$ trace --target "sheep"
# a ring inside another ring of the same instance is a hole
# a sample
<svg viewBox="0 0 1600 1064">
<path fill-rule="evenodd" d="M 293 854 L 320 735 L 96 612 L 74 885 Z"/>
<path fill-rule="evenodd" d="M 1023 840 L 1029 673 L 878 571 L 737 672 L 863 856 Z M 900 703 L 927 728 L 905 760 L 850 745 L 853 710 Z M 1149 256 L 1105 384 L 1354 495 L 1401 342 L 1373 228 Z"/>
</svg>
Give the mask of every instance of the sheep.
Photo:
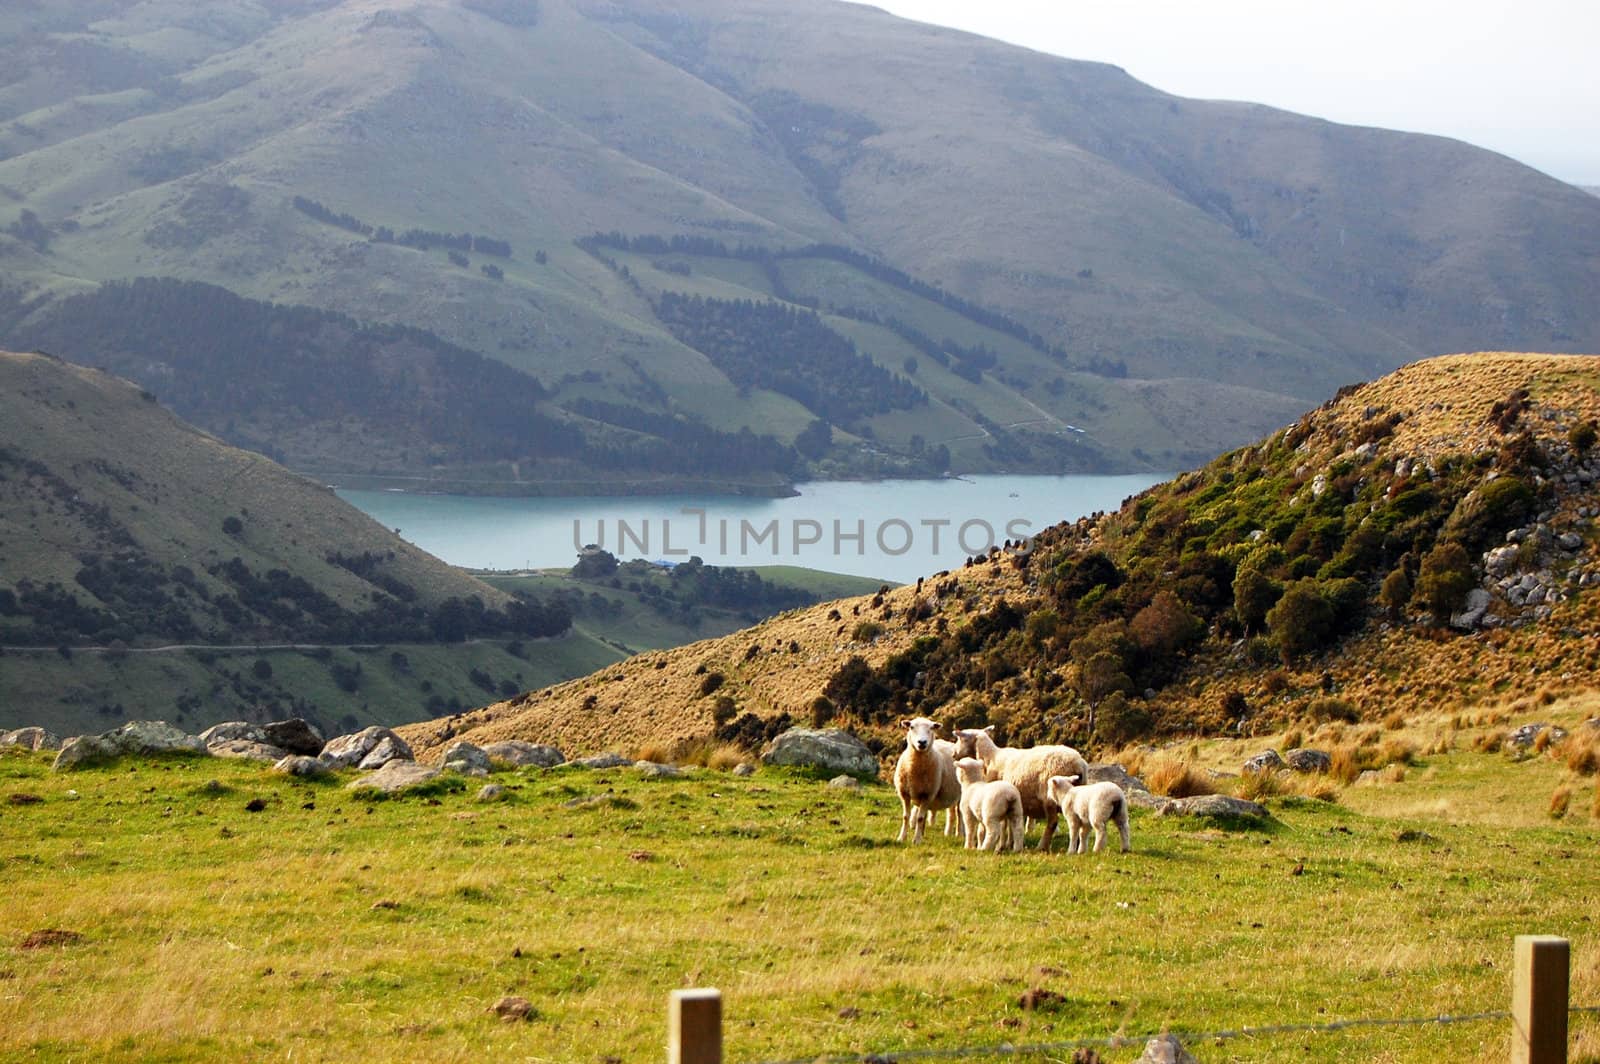
<svg viewBox="0 0 1600 1064">
<path fill-rule="evenodd" d="M 1120 786 L 1110 780 L 1078 786 L 1076 781 L 1081 778 L 1075 774 L 1049 778 L 1046 787 L 1050 800 L 1058 805 L 1067 818 L 1069 837 L 1068 853 L 1085 853 L 1088 829 L 1092 826 L 1095 836 L 1093 850 L 1100 853 L 1104 844 L 1106 824 L 1114 820 L 1121 834 L 1121 852 L 1130 852 L 1129 814 L 1127 798 Z"/>
<path fill-rule="evenodd" d="M 1003 780 L 986 781 L 984 762 L 975 758 L 965 758 L 954 762 L 961 788 L 960 813 L 966 849 L 976 848 L 998 852 L 1005 847 L 1008 839 L 1013 852 L 1022 850 L 1024 843 L 1024 822 L 1022 797 L 1015 786 Z"/>
<path fill-rule="evenodd" d="M 904 842 L 908 826 L 913 829 L 913 843 L 922 841 L 925 823 L 935 810 L 954 808 L 960 797 L 960 787 L 952 759 L 936 747 L 934 734 L 939 724 L 927 718 L 919 717 L 901 723 L 907 730 L 906 747 L 895 765 L 894 780 L 902 805 L 902 823 L 897 841 Z"/>
<path fill-rule="evenodd" d="M 960 831 L 960 837 L 965 838 L 965 827 L 959 816 L 958 805 L 946 809 L 944 832 L 945 837 L 951 836 L 953 830 Z M 943 739 L 934 739 L 934 748 L 949 757 L 953 764 L 956 759 L 956 743 Z"/>
<path fill-rule="evenodd" d="M 1044 822 L 1044 828 L 1038 849 L 1048 851 L 1054 835 L 1061 809 L 1045 793 L 1045 782 L 1052 777 L 1076 774 L 1081 780 L 1088 777 L 1088 764 L 1079 753 L 1070 747 L 1059 745 L 1019 748 L 999 747 L 992 741 L 992 725 L 982 729 L 961 729 L 956 731 L 958 757 L 976 757 L 983 762 L 989 779 L 1003 779 L 1015 785 L 1022 796 L 1025 814 L 1029 819 Z"/>
</svg>

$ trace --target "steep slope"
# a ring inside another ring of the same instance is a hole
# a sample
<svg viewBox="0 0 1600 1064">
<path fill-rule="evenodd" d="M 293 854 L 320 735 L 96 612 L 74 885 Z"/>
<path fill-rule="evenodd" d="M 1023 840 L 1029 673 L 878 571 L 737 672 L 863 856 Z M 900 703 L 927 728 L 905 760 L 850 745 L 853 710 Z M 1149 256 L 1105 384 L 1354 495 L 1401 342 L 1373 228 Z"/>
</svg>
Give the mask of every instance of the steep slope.
<svg viewBox="0 0 1600 1064">
<path fill-rule="evenodd" d="M 663 415 L 725 433 L 747 427 L 790 444 L 819 416 L 835 422 L 834 470 L 894 450 L 908 472 L 929 472 L 941 444 L 960 469 L 1173 468 L 1260 434 L 1339 385 L 1437 351 L 1491 346 L 1573 351 L 1600 347 L 1600 201 L 1509 160 L 1444 139 L 1343 127 L 1254 106 L 1174 99 L 1101 64 L 1065 60 L 901 20 L 862 5 L 741 0 L 502 3 L 422 0 L 381 7 L 364 0 L 273 4 L 73 0 L 0 12 L 0 259 L 11 287 L 46 298 L 144 274 L 219 284 L 242 295 L 416 327 L 534 375 L 548 394 L 538 411 L 602 441 L 676 441 L 640 428 Z M 725 351 L 661 318 L 664 294 L 813 305 L 863 360 L 922 389 L 927 403 L 837 406 L 786 381 L 739 379 Z M 773 268 L 719 255 L 615 254 L 575 245 L 602 232 L 667 241 L 682 236 L 796 255 Z M 64 355 L 107 364 L 119 354 L 112 336 L 79 337 Z M 419 447 L 380 457 L 388 472 L 430 475 Z M 50 307 L 30 302 L 12 342 L 49 325 Z M 915 332 L 934 350 L 964 349 L 958 376 L 906 338 Z M 559 454 L 492 458 L 502 481 L 521 479 L 517 464 Z M 303 450 L 334 450 L 338 433 L 324 425 Z M 883 285 L 890 270 L 925 287 Z"/>
<path fill-rule="evenodd" d="M 589 677 L 451 718 L 410 726 L 410 738 L 430 749 L 455 736 L 557 740 L 584 750 L 719 737 L 752 742 L 785 719 L 847 721 L 870 732 L 907 713 L 925 713 L 952 725 L 995 723 L 1014 740 L 1067 739 L 1097 752 L 1147 734 L 1255 728 L 1308 717 L 1376 717 L 1535 689 L 1600 685 L 1600 657 L 1587 635 L 1600 617 L 1600 559 L 1593 525 L 1599 513 L 1600 357 L 1484 353 L 1430 359 L 1342 393 L 1289 428 L 1127 501 L 1119 512 L 1047 530 L 1024 549 L 1003 551 L 917 585 L 786 614 L 733 636 L 630 660 Z"/>
</svg>

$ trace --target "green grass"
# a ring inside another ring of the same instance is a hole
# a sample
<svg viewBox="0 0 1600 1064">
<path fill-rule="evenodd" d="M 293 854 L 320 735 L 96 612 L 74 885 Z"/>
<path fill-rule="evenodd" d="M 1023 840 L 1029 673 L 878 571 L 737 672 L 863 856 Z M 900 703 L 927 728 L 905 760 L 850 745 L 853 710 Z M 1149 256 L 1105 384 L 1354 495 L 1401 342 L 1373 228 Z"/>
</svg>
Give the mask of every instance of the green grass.
<svg viewBox="0 0 1600 1064">
<path fill-rule="evenodd" d="M 1600 1000 L 1600 963 L 1590 914 L 1600 910 L 1590 859 L 1600 835 L 1587 806 L 1556 823 L 1541 814 L 1557 765 L 1474 753 L 1441 754 L 1402 783 L 1362 790 L 1363 807 L 1280 798 L 1269 830 L 1228 832 L 1135 811 L 1132 855 L 972 855 L 939 835 L 916 847 L 894 845 L 899 805 L 883 784 L 854 795 L 768 769 L 747 780 L 703 769 L 679 781 L 570 769 L 497 775 L 509 800 L 482 806 L 467 789 L 371 804 L 333 783 L 294 783 L 254 766 L 212 761 L 130 762 L 58 777 L 41 755 L 0 757 L 0 793 L 37 795 L 38 804 L 0 804 L 0 858 L 9 892 L 0 946 L 0 1057 L 41 1060 L 396 1059 L 659 1060 L 667 990 L 695 984 L 724 990 L 729 1060 L 1030 1043 L 1372 1017 L 1458 1014 L 1507 1008 L 1512 935 L 1562 933 L 1574 941 L 1574 1001 Z M 1191 1047 L 1206 1061 L 1500 1060 L 1507 1025 L 1487 1023 L 1238 1038 Z M 1522 822 L 1479 821 L 1469 797 L 1482 770 L 1521 782 Z M 486 1011 L 504 993 L 526 996 L 537 1010 L 528 1024 L 502 1024 Z M 40 951 L 19 948 L 31 930 L 76 930 L 81 941 Z M 1035 986 L 1064 995 L 1058 1010 L 1022 1012 L 1017 998 Z M 1592 1017 L 1574 1021 L 1582 1059 L 1594 1060 L 1600 1033 Z M 1133 1060 L 1138 1046 L 1102 1052 L 1114 1064 Z M 610 793 L 611 802 L 569 808 L 574 799 Z"/>
</svg>

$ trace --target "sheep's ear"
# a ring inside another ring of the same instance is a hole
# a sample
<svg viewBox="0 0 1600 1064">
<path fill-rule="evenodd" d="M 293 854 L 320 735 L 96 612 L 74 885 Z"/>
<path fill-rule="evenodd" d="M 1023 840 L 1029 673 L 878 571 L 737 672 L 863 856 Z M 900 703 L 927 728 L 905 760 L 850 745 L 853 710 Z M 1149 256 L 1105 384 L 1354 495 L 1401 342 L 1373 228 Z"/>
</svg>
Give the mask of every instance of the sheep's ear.
<svg viewBox="0 0 1600 1064">
<path fill-rule="evenodd" d="M 910 729 L 911 722 L 907 719 L 901 719 L 898 723 L 898 727 L 904 729 Z"/>
<path fill-rule="evenodd" d="M 1071 774 L 1060 778 L 1062 778 L 1070 784 L 1077 784 L 1081 777 L 1077 774 Z"/>
<path fill-rule="evenodd" d="M 981 730 L 986 733 L 990 734 L 992 737 L 995 727 L 993 724 L 986 726 Z"/>
</svg>

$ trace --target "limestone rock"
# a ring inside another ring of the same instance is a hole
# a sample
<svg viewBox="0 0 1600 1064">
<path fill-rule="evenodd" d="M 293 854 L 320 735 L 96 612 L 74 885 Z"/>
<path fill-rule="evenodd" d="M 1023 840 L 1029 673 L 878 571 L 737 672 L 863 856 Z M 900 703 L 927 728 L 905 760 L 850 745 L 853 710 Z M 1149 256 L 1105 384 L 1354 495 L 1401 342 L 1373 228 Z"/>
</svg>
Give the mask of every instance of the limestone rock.
<svg viewBox="0 0 1600 1064">
<path fill-rule="evenodd" d="M 840 729 L 819 730 L 794 728 L 777 736 L 761 755 L 762 762 L 771 765 L 788 765 L 810 768 L 833 774 L 841 773 L 868 779 L 877 778 L 879 767 L 877 758 L 868 747 L 852 734 Z"/>
<path fill-rule="evenodd" d="M 754 775 L 756 769 L 754 765 L 747 762 L 742 762 L 734 767 L 731 771 L 736 776 L 746 777 Z"/>
<path fill-rule="evenodd" d="M 478 791 L 476 800 L 480 802 L 489 802 L 501 800 L 505 796 L 506 790 L 504 786 L 499 784 L 487 784 Z"/>
<path fill-rule="evenodd" d="M 1149 793 L 1142 781 L 1128 773 L 1120 764 L 1114 763 L 1089 764 L 1088 780 L 1079 782 L 1095 783 L 1108 781 L 1115 783 L 1127 794 L 1142 792 Z"/>
<path fill-rule="evenodd" d="M 65 742 L 54 763 L 55 771 L 70 770 L 84 765 L 128 755 L 203 755 L 209 752 L 200 739 L 162 721 L 132 721 L 116 729 L 97 736 L 81 736 Z"/>
<path fill-rule="evenodd" d="M 1268 749 L 1244 762 L 1241 772 L 1245 774 L 1251 774 L 1275 771 L 1285 767 L 1285 760 L 1274 750 Z"/>
<path fill-rule="evenodd" d="M 1327 773 L 1331 768 L 1331 756 L 1325 751 L 1307 748 L 1299 748 L 1288 751 L 1284 756 L 1284 763 L 1295 772 L 1304 773 Z"/>
<path fill-rule="evenodd" d="M 1143 1054 L 1133 1064 L 1198 1064 L 1198 1060 L 1184 1048 L 1178 1039 L 1173 1034 L 1165 1034 L 1148 1040 Z"/>
<path fill-rule="evenodd" d="M 325 739 L 317 728 L 303 718 L 291 718 L 286 720 L 268 723 L 262 726 L 267 743 L 281 748 L 291 754 L 317 756 L 325 746 Z"/>
<path fill-rule="evenodd" d="M 501 761 L 520 767 L 529 765 L 547 768 L 562 764 L 567 760 L 565 756 L 557 747 L 516 740 L 507 740 L 488 744 L 482 747 L 484 753 L 493 761 Z"/>
<path fill-rule="evenodd" d="M 304 755 L 288 755 L 277 762 L 274 766 L 274 771 L 291 776 L 311 778 L 325 776 L 331 772 L 330 764 L 318 758 Z"/>
<path fill-rule="evenodd" d="M 259 742 L 242 739 L 236 739 L 208 744 L 208 750 L 214 757 L 234 759 L 251 760 L 275 763 L 287 756 L 287 751 L 263 742 Z"/>
<path fill-rule="evenodd" d="M 239 741 L 262 744 L 269 742 L 264 731 L 260 726 L 244 721 L 221 722 L 200 733 L 199 738 L 204 745 L 209 748 L 227 743 Z"/>
<path fill-rule="evenodd" d="M 407 760 L 414 759 L 409 746 L 390 729 L 379 726 L 371 726 L 360 732 L 336 737 L 326 743 L 318 755 L 337 769 L 355 766 L 377 768 L 384 762 L 370 765 L 362 765 L 374 751 L 387 741 L 389 745 L 387 751 L 390 757 L 402 757 Z"/>
<path fill-rule="evenodd" d="M 828 786 L 832 788 L 854 791 L 860 791 L 862 787 L 860 780 L 854 776 L 846 775 L 840 775 L 828 780 Z"/>
<path fill-rule="evenodd" d="M 414 757 L 410 746 L 397 735 L 391 734 L 382 738 L 376 746 L 362 758 L 357 767 L 363 770 L 372 770 L 380 768 L 392 761 L 413 761 Z"/>
<path fill-rule="evenodd" d="M 490 759 L 487 753 L 476 745 L 468 741 L 460 740 L 448 746 L 444 754 L 442 763 L 445 770 L 469 776 L 487 776 L 490 771 Z"/>
<path fill-rule="evenodd" d="M 1456 629 L 1470 630 L 1479 626 L 1493 601 L 1490 593 L 1482 588 L 1474 588 L 1468 593 L 1464 609 L 1450 616 L 1450 625 Z M 1540 588 L 1540 601 L 1543 601 L 1543 592 Z"/>
<path fill-rule="evenodd" d="M 1247 818 L 1264 819 L 1270 814 L 1264 807 L 1254 802 L 1230 796 L 1213 794 L 1168 800 L 1159 810 L 1161 816 L 1176 815 L 1229 819 Z"/>
<path fill-rule="evenodd" d="M 1567 731 L 1559 726 L 1541 722 L 1525 724 L 1509 732 L 1505 740 L 1507 744 L 1518 748 L 1527 749 L 1533 746 L 1539 734 L 1547 728 L 1550 732 L 1550 742 L 1556 742 L 1566 737 Z"/>
<path fill-rule="evenodd" d="M 0 733 L 0 748 L 13 747 L 20 747 L 34 751 L 60 750 L 62 744 L 61 739 L 41 727 L 31 726 Z"/>
<path fill-rule="evenodd" d="M 432 781 L 442 775 L 440 770 L 408 760 L 395 759 L 385 763 L 375 771 L 346 785 L 348 790 L 374 790 L 387 794 L 394 794 Z"/>
<path fill-rule="evenodd" d="M 684 775 L 684 770 L 678 766 L 645 760 L 635 761 L 633 767 L 642 775 L 647 777 L 668 778 L 680 777 Z"/>
<path fill-rule="evenodd" d="M 633 760 L 616 753 L 610 752 L 579 759 L 571 763 L 590 769 L 605 769 L 630 766 L 634 763 Z"/>
</svg>

